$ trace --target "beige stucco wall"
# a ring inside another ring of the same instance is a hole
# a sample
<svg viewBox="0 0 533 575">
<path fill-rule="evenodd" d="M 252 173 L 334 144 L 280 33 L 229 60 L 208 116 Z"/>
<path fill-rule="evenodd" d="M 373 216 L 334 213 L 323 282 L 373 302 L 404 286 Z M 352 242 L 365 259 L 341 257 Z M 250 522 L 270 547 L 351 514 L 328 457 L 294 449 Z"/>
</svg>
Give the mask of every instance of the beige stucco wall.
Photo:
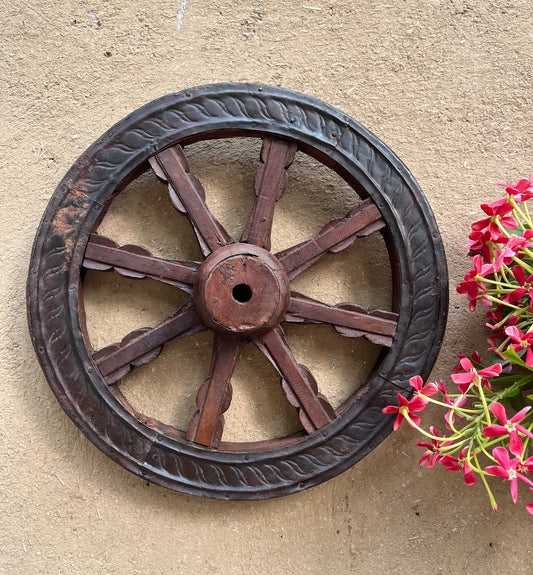
<svg viewBox="0 0 533 575">
<path fill-rule="evenodd" d="M 457 352 L 484 348 L 483 316 L 467 314 L 465 301 L 452 290 L 469 266 L 463 245 L 479 203 L 497 198 L 496 181 L 512 182 L 532 172 L 532 18 L 530 1 L 481 0 L 258 1 L 213 0 L 113 2 L 102 0 L 22 3 L 8 0 L 2 4 L 1 74 L 2 106 L 0 181 L 2 186 L 0 304 L 0 573 L 105 573 L 262 574 L 385 573 L 500 574 L 532 573 L 532 524 L 522 505 L 511 505 L 506 484 L 495 488 L 502 512 L 493 515 L 481 485 L 468 488 L 454 474 L 417 468 L 420 449 L 413 447 L 414 434 L 407 428 L 390 437 L 355 467 L 327 483 L 297 495 L 259 503 L 218 502 L 171 492 L 140 480 L 113 463 L 88 442 L 65 415 L 47 385 L 33 353 L 26 326 L 25 283 L 32 242 L 42 214 L 55 187 L 78 155 L 112 124 L 151 99 L 198 84 L 226 81 L 252 81 L 279 85 L 319 97 L 351 115 L 385 141 L 406 162 L 432 204 L 447 250 L 452 289 L 448 332 L 433 376 L 445 378 Z M 200 152 L 195 166 L 212 158 L 217 169 L 203 173 L 211 190 L 222 181 L 231 186 L 236 173 L 224 171 L 224 157 Z M 114 320 L 106 322 L 94 298 L 94 337 L 113 342 Z M 131 287 L 131 300 L 142 305 L 144 288 Z M 320 340 L 301 353 L 329 353 Z M 116 312 L 127 332 L 131 309 Z M 336 269 L 330 268 L 330 287 L 337 289 Z M 238 412 L 231 433 L 242 433 Z M 260 389 L 247 398 L 264 401 Z M 313 166 L 300 168 L 302 181 Z M 159 399 L 149 389 L 146 402 Z M 258 435 L 268 422 L 257 421 Z M 133 384 L 131 395 L 144 396 Z M 154 249 L 165 242 L 154 238 Z M 277 224 L 290 227 L 290 218 Z"/>
</svg>

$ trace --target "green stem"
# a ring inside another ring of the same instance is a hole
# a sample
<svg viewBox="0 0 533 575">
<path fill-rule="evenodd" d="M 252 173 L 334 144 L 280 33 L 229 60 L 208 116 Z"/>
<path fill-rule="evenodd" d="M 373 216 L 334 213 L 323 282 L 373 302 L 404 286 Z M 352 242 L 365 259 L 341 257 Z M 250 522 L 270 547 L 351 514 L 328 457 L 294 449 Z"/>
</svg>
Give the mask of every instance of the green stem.
<svg viewBox="0 0 533 575">
<path fill-rule="evenodd" d="M 448 409 L 452 409 L 456 412 L 465 413 L 470 413 L 474 414 L 478 412 L 476 410 L 472 410 L 456 407 L 434 399 L 431 397 L 426 396 L 422 394 L 418 394 L 421 398 L 430 402 L 436 405 L 442 406 Z"/>
<path fill-rule="evenodd" d="M 504 227 L 503 226 L 501 223 L 500 217 L 496 216 L 493 220 L 497 225 L 504 235 L 508 238 L 511 236 L 510 232 Z"/>
<path fill-rule="evenodd" d="M 486 298 L 490 301 L 497 304 L 498 305 L 503 305 L 519 311 L 523 309 L 508 302 L 501 301 L 501 300 L 490 295 L 485 295 Z M 533 269 L 532 272 L 530 273 L 533 273 Z"/>
<path fill-rule="evenodd" d="M 480 278 L 483 282 L 484 283 L 488 283 L 493 284 L 502 288 L 503 289 L 507 289 L 511 291 L 512 291 L 517 288 L 516 287 L 515 285 L 509 284 L 508 281 L 506 285 L 510 287 L 505 287 L 505 284 L 500 281 L 495 280 L 491 280 L 486 277 L 479 276 L 479 274 L 476 277 L 476 281 L 480 281 L 477 278 L 480 277 Z"/>
<path fill-rule="evenodd" d="M 487 425 L 491 425 L 491 419 L 486 400 L 485 395 L 483 391 L 483 385 L 480 378 L 479 379 L 479 375 L 476 375 L 475 379 L 475 383 L 479 392 L 479 395 L 482 402 L 485 415 L 487 423 Z"/>
<path fill-rule="evenodd" d="M 533 273 L 533 268 L 527 264 L 522 260 L 516 256 L 513 256 L 512 259 L 518 264 L 526 270 L 531 274 Z M 524 253 L 529 257 L 533 257 L 533 254 L 526 249 L 523 249 Z"/>
<path fill-rule="evenodd" d="M 498 509 L 497 503 L 494 497 L 486 479 L 486 473 L 483 469 L 479 474 L 488 494 L 491 506 L 496 513 Z M 479 463 L 477 459 L 477 454 L 473 453 L 474 460 L 476 461 L 476 465 L 479 470 L 480 468 Z"/>
<path fill-rule="evenodd" d="M 525 219 L 529 229 L 532 229 L 533 227 L 533 223 L 530 216 L 528 208 L 528 204 L 527 202 L 523 202 L 524 209 L 526 216 L 524 219 Z"/>
</svg>

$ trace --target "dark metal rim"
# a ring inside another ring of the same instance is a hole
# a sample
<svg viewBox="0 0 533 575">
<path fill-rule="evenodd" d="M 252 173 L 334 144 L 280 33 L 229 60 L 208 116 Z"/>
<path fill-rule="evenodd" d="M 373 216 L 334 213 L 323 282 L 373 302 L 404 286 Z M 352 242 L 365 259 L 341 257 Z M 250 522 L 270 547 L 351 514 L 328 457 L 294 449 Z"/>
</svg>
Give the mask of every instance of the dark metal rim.
<svg viewBox="0 0 533 575">
<path fill-rule="evenodd" d="M 281 89 L 256 85 L 225 84 L 197 88 L 156 100 L 120 122 L 85 152 L 59 185 L 46 212 L 34 245 L 28 285 L 30 331 L 40 360 L 51 386 L 63 407 L 92 442 L 127 469 L 173 489 L 217 498 L 256 499 L 281 495 L 317 484 L 343 471 L 369 452 L 390 432 L 390 418 L 382 417 L 380 408 L 392 401 L 398 388 L 407 390 L 407 380 L 414 374 L 427 376 L 436 358 L 444 330 L 447 307 L 446 265 L 442 245 L 431 211 L 410 173 L 386 146 L 353 120 L 318 100 Z M 83 240 L 110 195 L 129 172 L 158 150 L 179 141 L 199 139 L 220 129 L 274 134 L 293 138 L 331 159 L 331 168 L 348 175 L 375 201 L 387 222 L 398 252 L 401 272 L 401 317 L 406 320 L 397 336 L 398 344 L 391 350 L 364 396 L 340 419 L 327 428 L 280 450 L 254 453 L 219 453 L 182 443 L 140 423 L 117 402 L 96 373 L 80 336 L 77 303 L 77 274 L 85 246 Z M 51 228 L 59 211 L 68 209 L 71 222 L 66 236 Z M 94 422 L 95 410 L 108 413 L 107 421 Z"/>
</svg>

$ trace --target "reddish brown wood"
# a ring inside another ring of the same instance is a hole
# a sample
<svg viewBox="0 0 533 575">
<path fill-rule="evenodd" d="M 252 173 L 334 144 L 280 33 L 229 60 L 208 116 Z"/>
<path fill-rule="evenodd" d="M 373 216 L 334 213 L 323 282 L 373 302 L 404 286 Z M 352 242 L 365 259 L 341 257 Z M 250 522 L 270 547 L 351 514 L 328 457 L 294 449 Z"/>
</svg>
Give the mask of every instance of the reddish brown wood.
<svg viewBox="0 0 533 575">
<path fill-rule="evenodd" d="M 154 170 L 157 176 L 163 174 L 175 192 L 179 200 L 178 209 L 182 208 L 187 213 L 196 232 L 205 256 L 220 247 L 233 242 L 231 237 L 211 213 L 205 202 L 205 192 L 198 178 L 188 172 L 188 166 L 183 149 L 179 145 L 164 150 L 153 156 L 152 166 L 157 165 L 159 169 Z"/>
<path fill-rule="evenodd" d="M 272 137 L 264 137 L 261 153 L 261 159 L 263 163 L 256 172 L 254 182 L 254 187 L 257 198 L 251 216 L 241 237 L 241 242 L 246 242 L 270 250 L 271 246 L 271 232 L 275 203 L 281 198 L 287 187 L 288 179 L 286 170 L 294 160 L 297 149 L 296 143 Z"/>
<path fill-rule="evenodd" d="M 215 448 L 219 446 L 223 431 L 224 420 L 223 413 L 228 409 L 231 402 L 232 390 L 230 381 L 244 343 L 244 339 L 217 333 L 214 339 L 211 372 L 210 378 L 200 387 L 196 400 L 198 410 L 193 417 L 185 435 L 187 439 L 199 444 Z"/>
<path fill-rule="evenodd" d="M 162 345 L 172 339 L 185 336 L 204 329 L 196 310 L 190 300 L 174 313 L 154 328 L 143 328 L 130 333 L 119 343 L 108 346 L 100 350 L 93 355 L 99 370 L 109 385 L 121 379 L 132 367 L 147 363 L 159 355 Z M 155 349 L 158 353 L 151 354 Z"/>
<path fill-rule="evenodd" d="M 384 227 L 385 223 L 379 211 L 371 200 L 365 200 L 355 208 L 344 218 L 336 218 L 327 223 L 316 237 L 276 254 L 277 257 L 287 270 L 291 280 L 315 262 L 325 253 L 329 251 L 335 253 L 345 249 L 359 237 L 364 237 Z"/>
<path fill-rule="evenodd" d="M 396 332 L 398 315 L 394 313 L 381 310 L 368 311 L 361 307 L 353 304 L 340 304 L 335 307 L 312 299 L 297 293 L 292 292 L 285 321 L 309 323 L 323 323 L 333 325 L 341 334 L 351 337 L 357 337 L 364 336 L 374 343 L 388 347 L 392 345 L 393 338 Z"/>
<path fill-rule="evenodd" d="M 268 332 L 256 340 L 256 344 L 271 361 L 282 377 L 282 388 L 289 402 L 298 409 L 299 418 L 305 430 L 311 433 L 323 427 L 335 419 L 336 415 L 334 410 L 323 395 L 318 393 L 317 383 L 307 368 L 297 363 L 286 341 L 282 331 L 279 327 Z"/>
<path fill-rule="evenodd" d="M 147 277 L 167 283 L 192 287 L 199 264 L 195 262 L 185 262 L 174 260 L 167 260 L 152 256 L 149 251 L 140 246 L 128 245 L 120 247 L 109 238 L 93 233 L 87 246 L 83 264 L 85 268 L 106 271 L 113 269 L 124 276 L 136 278 L 142 278 Z"/>
<path fill-rule="evenodd" d="M 285 315 L 290 295 L 289 283 L 286 272 L 274 256 L 264 249 L 253 245 L 239 243 L 222 247 L 205 260 L 198 271 L 194 292 L 194 300 L 199 313 L 206 326 L 218 332 L 252 335 L 269 330 L 278 325 Z"/>
</svg>

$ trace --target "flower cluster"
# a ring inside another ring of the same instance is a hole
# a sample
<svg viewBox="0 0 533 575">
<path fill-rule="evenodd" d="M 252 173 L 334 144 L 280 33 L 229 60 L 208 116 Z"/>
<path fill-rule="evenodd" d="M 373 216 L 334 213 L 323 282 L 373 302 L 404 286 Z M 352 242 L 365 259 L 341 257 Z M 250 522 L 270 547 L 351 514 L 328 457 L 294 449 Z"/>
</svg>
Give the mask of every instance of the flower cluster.
<svg viewBox="0 0 533 575">
<path fill-rule="evenodd" d="M 524 484 L 533 494 L 533 481 L 529 476 L 533 471 L 533 420 L 530 413 L 533 395 L 526 395 L 533 387 L 533 224 L 528 211 L 527 201 L 533 197 L 533 178 L 520 180 L 515 186 L 505 186 L 506 196 L 491 204 L 482 204 L 481 208 L 487 217 L 473 223 L 468 245 L 473 266 L 456 289 L 468 297 L 470 310 L 475 311 L 478 301 L 487 307 L 487 325 L 491 330 L 488 349 L 493 354 L 491 364 L 485 368 L 477 351 L 470 357 L 459 355 L 459 363 L 452 372 L 453 389 L 449 390 L 442 381 L 425 384 L 418 375 L 409 380 L 415 394 L 409 400 L 398 393 L 399 405 L 387 406 L 382 412 L 396 414 L 394 429 L 404 420 L 424 436 L 425 440 L 415 444 L 425 449 L 419 463 L 431 468 L 440 463 L 449 471 L 462 471 L 465 484 L 472 485 L 480 478 L 488 493 L 493 510 L 497 511 L 498 507 L 489 485 L 490 478 L 499 477 L 509 482 L 512 501 L 517 502 L 519 484 Z M 431 403 L 445 409 L 443 424 L 447 432 L 442 434 L 432 425 L 427 432 L 421 425 L 421 413 Z M 526 510 L 533 516 L 533 503 L 527 503 Z"/>
</svg>

